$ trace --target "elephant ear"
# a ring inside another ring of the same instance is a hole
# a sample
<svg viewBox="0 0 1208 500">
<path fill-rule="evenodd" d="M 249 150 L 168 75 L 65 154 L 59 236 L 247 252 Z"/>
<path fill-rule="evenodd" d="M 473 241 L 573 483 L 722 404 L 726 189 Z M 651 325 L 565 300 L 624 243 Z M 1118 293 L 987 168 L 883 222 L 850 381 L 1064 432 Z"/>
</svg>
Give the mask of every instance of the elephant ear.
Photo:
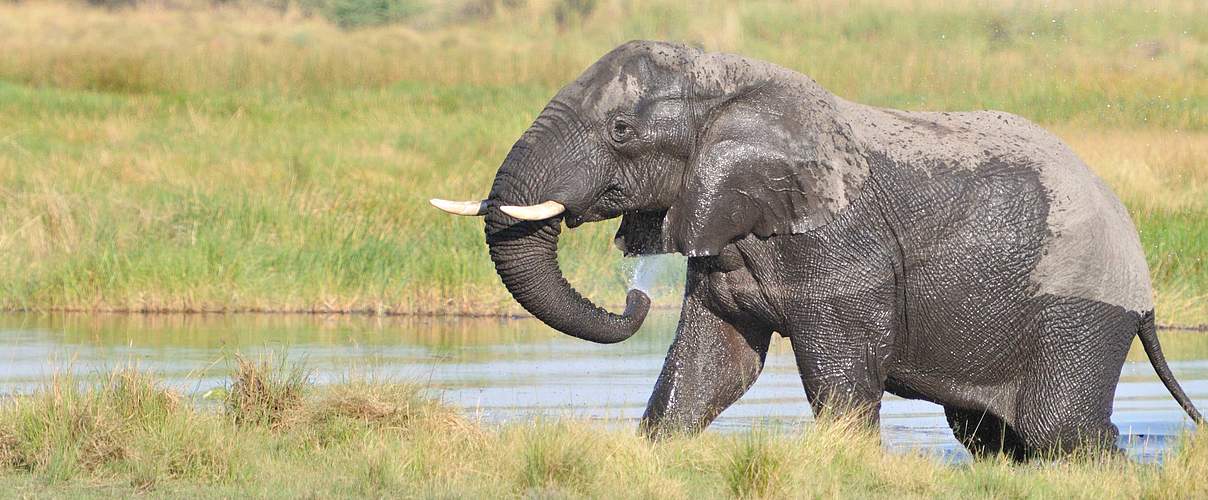
<svg viewBox="0 0 1208 500">
<path fill-rule="evenodd" d="M 688 256 L 718 255 L 727 244 L 752 234 L 762 238 L 778 235 L 800 234 L 824 226 L 855 199 L 869 174 L 868 163 L 851 138 L 850 128 L 839 118 L 833 99 L 813 99 L 764 88 L 769 91 L 735 100 L 725 106 L 706 130 L 694 161 L 688 167 L 680 198 L 668 211 L 660 229 L 664 240 L 663 245 Z"/>
</svg>

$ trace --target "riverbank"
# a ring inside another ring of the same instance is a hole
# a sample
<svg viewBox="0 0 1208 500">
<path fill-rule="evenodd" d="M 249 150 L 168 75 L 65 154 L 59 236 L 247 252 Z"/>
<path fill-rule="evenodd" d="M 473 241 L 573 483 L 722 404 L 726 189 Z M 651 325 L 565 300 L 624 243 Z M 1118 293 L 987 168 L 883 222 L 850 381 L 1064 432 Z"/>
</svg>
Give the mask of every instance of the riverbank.
<svg viewBox="0 0 1208 500">
<path fill-rule="evenodd" d="M 630 498 L 937 497 L 1189 498 L 1208 494 L 1208 432 L 1187 435 L 1158 467 L 1114 456 L 1017 465 L 995 459 L 957 465 L 944 464 L 919 452 L 885 452 L 872 434 L 843 422 L 818 423 L 798 432 L 759 429 L 736 433 L 708 432 L 699 437 L 651 444 L 628 430 L 610 430 L 598 422 L 547 420 L 499 426 L 485 425 L 428 397 L 421 386 L 352 376 L 324 387 L 311 385 L 304 367 L 265 359 L 239 361 L 227 386 L 197 401 L 167 388 L 149 374 L 130 369 L 116 371 L 96 383 L 57 377 L 35 394 L 10 398 L 0 405 L 0 488 L 19 496 L 45 495 L 239 497 L 447 496 L 513 498 L 539 496 L 579 498 L 622 497 Z"/>
<path fill-rule="evenodd" d="M 1208 324 L 1208 125 L 1208 81 L 1201 70 L 1208 40 L 1192 4 L 1172 1 L 1144 7 L 1111 1 L 1087 10 L 1079 2 L 937 7 L 921 2 L 895 0 L 849 4 L 716 4 L 708 7 L 723 14 L 705 19 L 676 2 L 595 2 L 588 12 L 558 14 L 558 2 L 506 7 L 468 16 L 453 3 L 383 26 L 346 31 L 333 21 L 249 2 L 101 9 L 51 2 L 0 3 L 0 115 L 0 309 L 41 311 L 236 312 L 511 315 L 523 313 L 498 283 L 484 245 L 480 221 L 440 215 L 425 204 L 428 197 L 475 198 L 485 194 L 500 159 L 554 92 L 609 48 L 629 38 L 675 39 L 767 59 L 807 73 L 840 96 L 870 104 L 909 109 L 1003 109 L 1039 122 L 1066 140 L 1122 197 L 1138 225 L 1154 277 L 1160 323 Z M 570 282 L 600 304 L 622 304 L 633 268 L 611 246 L 616 220 L 564 232 L 559 259 Z M 672 298 L 683 260 L 668 259 L 658 281 Z"/>
</svg>

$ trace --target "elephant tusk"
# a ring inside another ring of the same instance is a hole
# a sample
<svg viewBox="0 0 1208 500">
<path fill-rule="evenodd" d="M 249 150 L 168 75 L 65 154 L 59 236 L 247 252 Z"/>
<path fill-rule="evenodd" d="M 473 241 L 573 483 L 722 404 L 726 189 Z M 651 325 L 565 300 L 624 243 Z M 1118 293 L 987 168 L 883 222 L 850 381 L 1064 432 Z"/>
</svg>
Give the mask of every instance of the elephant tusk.
<svg viewBox="0 0 1208 500">
<path fill-rule="evenodd" d="M 441 210 L 451 214 L 465 216 L 481 216 L 486 214 L 489 205 L 487 201 L 452 201 L 440 199 L 431 199 L 430 204 Z"/>
<path fill-rule="evenodd" d="M 555 201 L 547 201 L 538 205 L 524 206 L 500 206 L 499 209 L 508 215 L 521 220 L 535 221 L 544 220 L 559 215 L 565 211 L 565 206 Z"/>
</svg>

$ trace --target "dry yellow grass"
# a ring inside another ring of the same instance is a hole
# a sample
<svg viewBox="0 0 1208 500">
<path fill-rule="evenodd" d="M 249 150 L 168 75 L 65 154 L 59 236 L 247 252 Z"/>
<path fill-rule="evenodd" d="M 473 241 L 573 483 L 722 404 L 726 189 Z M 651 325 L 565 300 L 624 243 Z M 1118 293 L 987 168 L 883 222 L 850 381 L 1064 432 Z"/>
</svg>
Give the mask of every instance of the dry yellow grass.
<svg viewBox="0 0 1208 500">
<path fill-rule="evenodd" d="M 1133 211 L 1201 212 L 1208 209 L 1208 132 L 1141 129 L 1123 130 L 1093 130 L 1056 127 L 1054 131 L 1065 140 L 1096 173 L 1106 180 Z"/>
</svg>

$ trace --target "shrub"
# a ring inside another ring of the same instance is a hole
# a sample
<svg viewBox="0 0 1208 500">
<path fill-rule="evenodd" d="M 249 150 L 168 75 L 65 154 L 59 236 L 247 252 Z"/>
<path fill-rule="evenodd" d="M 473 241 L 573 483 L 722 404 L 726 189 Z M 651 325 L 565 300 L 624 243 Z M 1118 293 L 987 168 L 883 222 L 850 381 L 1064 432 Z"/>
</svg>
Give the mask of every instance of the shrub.
<svg viewBox="0 0 1208 500">
<path fill-rule="evenodd" d="M 554 17 L 556 25 L 560 29 L 565 29 L 581 22 L 591 14 L 595 10 L 596 4 L 596 0 L 561 0 L 556 5 L 554 9 Z"/>
<path fill-rule="evenodd" d="M 138 0 L 86 0 L 86 3 L 91 6 L 113 9 L 132 7 L 139 3 Z"/>
<path fill-rule="evenodd" d="M 303 6 L 316 10 L 327 19 L 344 29 L 351 29 L 396 23 L 423 12 L 427 6 L 419 0 L 304 0 Z"/>
<path fill-rule="evenodd" d="M 226 393 L 224 403 L 227 414 L 237 425 L 260 425 L 277 428 L 301 413 L 305 388 L 309 385 L 309 371 L 300 364 L 289 364 L 282 355 L 281 362 L 274 363 L 272 356 L 265 356 L 254 362 L 237 356 L 235 372 L 232 376 L 232 382 Z"/>
</svg>

